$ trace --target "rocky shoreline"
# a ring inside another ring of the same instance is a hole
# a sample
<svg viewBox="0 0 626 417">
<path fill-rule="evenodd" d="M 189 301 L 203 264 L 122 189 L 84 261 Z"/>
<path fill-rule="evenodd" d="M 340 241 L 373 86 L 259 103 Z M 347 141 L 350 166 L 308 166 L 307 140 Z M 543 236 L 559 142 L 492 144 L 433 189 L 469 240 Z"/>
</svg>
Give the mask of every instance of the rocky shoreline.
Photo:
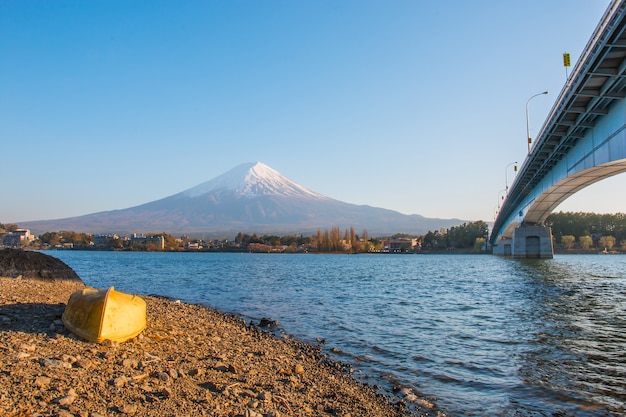
<svg viewBox="0 0 626 417">
<path fill-rule="evenodd" d="M 0 416 L 71 416 L 92 417 L 126 415 L 149 416 L 235 416 L 258 417 L 299 416 L 367 416 L 394 417 L 414 415 L 439 415 L 427 401 L 409 412 L 404 401 L 393 401 L 352 378 L 343 366 L 328 360 L 316 347 L 289 339 L 277 339 L 274 335 L 247 324 L 241 319 L 205 308 L 156 297 L 142 296 L 147 301 L 148 327 L 138 338 L 120 344 L 107 342 L 100 345 L 79 339 L 65 329 L 60 319 L 70 294 L 84 287 L 83 282 L 17 278 L 0 278 Z"/>
</svg>

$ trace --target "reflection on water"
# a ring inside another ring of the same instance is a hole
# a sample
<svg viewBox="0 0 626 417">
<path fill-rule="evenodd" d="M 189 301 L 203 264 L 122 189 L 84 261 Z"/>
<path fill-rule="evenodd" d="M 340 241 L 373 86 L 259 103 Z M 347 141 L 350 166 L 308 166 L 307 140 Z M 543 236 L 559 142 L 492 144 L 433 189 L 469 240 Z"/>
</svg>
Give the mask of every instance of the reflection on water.
<svg viewBox="0 0 626 417">
<path fill-rule="evenodd" d="M 335 359 L 353 364 L 360 379 L 385 388 L 404 387 L 425 395 L 450 416 L 617 416 L 625 413 L 626 391 L 626 320 L 626 256 L 557 256 L 551 260 L 518 261 L 490 256 L 458 256 L 378 255 L 374 256 L 162 253 L 55 252 L 91 286 L 114 285 L 123 291 L 150 294 L 154 293 L 208 305 L 256 320 L 266 316 L 278 321 L 285 332 L 314 344 L 317 338 L 329 341 L 323 348 Z"/>
<path fill-rule="evenodd" d="M 626 398 L 626 295 L 624 291 L 623 272 L 614 270 L 599 262 L 591 261 L 584 270 L 568 263 L 525 261 L 522 265 L 533 285 L 530 293 L 528 314 L 535 324 L 534 332 L 528 335 L 530 349 L 522 357 L 520 376 L 527 385 L 534 387 L 535 395 L 554 398 L 557 403 L 575 403 L 579 412 L 602 410 L 605 406 L 617 412 L 625 412 Z"/>
</svg>

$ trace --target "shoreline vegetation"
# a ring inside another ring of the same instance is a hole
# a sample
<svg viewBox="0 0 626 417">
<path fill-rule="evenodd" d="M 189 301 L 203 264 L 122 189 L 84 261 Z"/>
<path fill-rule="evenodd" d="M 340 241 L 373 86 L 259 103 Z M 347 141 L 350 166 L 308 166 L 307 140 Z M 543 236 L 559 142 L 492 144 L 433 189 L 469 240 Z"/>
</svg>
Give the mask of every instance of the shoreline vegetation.
<svg viewBox="0 0 626 417">
<path fill-rule="evenodd" d="M 311 235 L 297 234 L 278 235 L 237 233 L 233 239 L 225 238 L 210 239 L 183 235 L 178 237 L 164 232 L 141 235 L 119 236 L 115 234 L 94 234 L 70 231 L 46 232 L 38 236 L 32 236 L 29 231 L 14 224 L 0 224 L 0 246 L 11 247 L 20 247 L 39 250 L 52 249 L 80 249 L 146 251 L 248 252 L 269 253 L 400 253 L 435 254 L 451 253 L 458 254 L 484 254 L 492 252 L 487 244 L 489 225 L 483 221 L 477 221 L 421 234 L 397 233 L 386 236 L 371 237 L 366 228 L 358 233 L 352 227 L 342 230 L 337 227 L 323 230 L 319 229 Z M 626 253 L 626 213 L 605 214 L 589 213 L 558 212 L 551 214 L 544 223 L 551 228 L 555 254 Z"/>
<path fill-rule="evenodd" d="M 358 233 L 352 227 L 342 230 L 338 227 L 323 230 L 319 229 L 313 235 L 295 234 L 282 235 L 268 234 L 260 235 L 238 232 L 233 239 L 223 238 L 216 239 L 192 237 L 187 235 L 175 236 L 166 232 L 124 235 L 110 234 L 96 234 L 64 230 L 56 232 L 46 232 L 38 236 L 31 235 L 29 230 L 20 228 L 15 224 L 0 225 L 0 237 L 5 230 L 5 239 L 17 246 L 35 249 L 83 249 L 145 251 L 185 251 L 283 253 L 422 253 L 452 249 L 470 253 L 483 253 L 489 226 L 484 221 L 477 221 L 463 224 L 446 229 L 419 235 L 404 233 L 396 233 L 388 236 L 370 237 L 366 228 Z"/>
<path fill-rule="evenodd" d="M 61 280 L 0 277 L 0 416 L 69 416 L 92 417 L 133 415 L 142 416 L 236 416 L 240 417 L 333 416 L 349 417 L 364 416 L 394 417 L 407 416 L 444 416 L 429 399 L 420 398 L 410 389 L 400 389 L 396 395 L 382 395 L 371 386 L 359 382 L 352 377 L 349 366 L 329 360 L 318 347 L 285 337 L 279 338 L 237 317 L 218 312 L 206 307 L 184 303 L 155 296 L 141 296 L 147 301 L 148 327 L 138 337 L 123 343 L 90 343 L 76 337 L 65 329 L 60 319 L 70 294 L 84 287 L 84 283 Z"/>
</svg>

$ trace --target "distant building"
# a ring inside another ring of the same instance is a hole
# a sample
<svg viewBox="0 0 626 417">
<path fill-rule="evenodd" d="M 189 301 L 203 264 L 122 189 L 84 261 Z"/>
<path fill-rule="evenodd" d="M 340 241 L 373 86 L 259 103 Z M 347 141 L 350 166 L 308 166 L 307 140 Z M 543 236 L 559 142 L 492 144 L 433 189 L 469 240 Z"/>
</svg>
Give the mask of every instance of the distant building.
<svg viewBox="0 0 626 417">
<path fill-rule="evenodd" d="M 385 242 L 388 250 L 391 253 L 402 253 L 413 252 L 418 244 L 417 239 L 413 238 L 396 238 Z"/>
<path fill-rule="evenodd" d="M 119 236 L 114 234 L 97 234 L 95 235 L 94 236 L 94 246 L 99 247 L 104 247 L 109 246 L 110 241 L 115 239 L 119 239 Z"/>
<path fill-rule="evenodd" d="M 133 246 L 138 247 L 146 248 L 150 245 L 154 245 L 157 250 L 164 250 L 165 246 L 165 241 L 163 236 L 156 236 L 152 237 L 138 236 L 137 234 L 133 234 L 130 239 Z"/>
<path fill-rule="evenodd" d="M 199 250 L 203 248 L 198 242 L 186 242 L 184 246 L 186 250 Z"/>
<path fill-rule="evenodd" d="M 33 236 L 28 229 L 17 229 L 11 232 L 4 233 L 2 239 L 2 245 L 9 247 L 17 247 L 22 245 L 32 240 Z"/>
</svg>

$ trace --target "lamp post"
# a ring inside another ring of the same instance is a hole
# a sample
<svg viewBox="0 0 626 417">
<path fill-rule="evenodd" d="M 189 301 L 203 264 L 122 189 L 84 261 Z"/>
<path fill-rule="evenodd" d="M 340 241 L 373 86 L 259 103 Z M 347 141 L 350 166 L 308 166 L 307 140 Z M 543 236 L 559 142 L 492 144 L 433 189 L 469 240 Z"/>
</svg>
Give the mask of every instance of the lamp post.
<svg viewBox="0 0 626 417">
<path fill-rule="evenodd" d="M 529 98 L 526 104 L 526 122 L 527 128 L 528 148 L 528 152 L 530 155 L 531 141 L 530 131 L 529 116 L 529 104 L 532 99 L 538 96 L 548 94 L 548 91 L 545 91 L 534 95 Z"/>
<path fill-rule="evenodd" d="M 518 171 L 517 170 L 517 161 L 507 165 L 505 169 L 505 188 L 508 194 L 508 168 L 512 165 L 514 165 L 514 172 Z"/>
<path fill-rule="evenodd" d="M 498 191 L 498 211 L 499 211 L 501 207 L 500 202 L 501 198 L 503 201 L 507 190 L 505 189 Z M 505 195 L 502 195 L 502 194 L 504 191 Z"/>
</svg>

